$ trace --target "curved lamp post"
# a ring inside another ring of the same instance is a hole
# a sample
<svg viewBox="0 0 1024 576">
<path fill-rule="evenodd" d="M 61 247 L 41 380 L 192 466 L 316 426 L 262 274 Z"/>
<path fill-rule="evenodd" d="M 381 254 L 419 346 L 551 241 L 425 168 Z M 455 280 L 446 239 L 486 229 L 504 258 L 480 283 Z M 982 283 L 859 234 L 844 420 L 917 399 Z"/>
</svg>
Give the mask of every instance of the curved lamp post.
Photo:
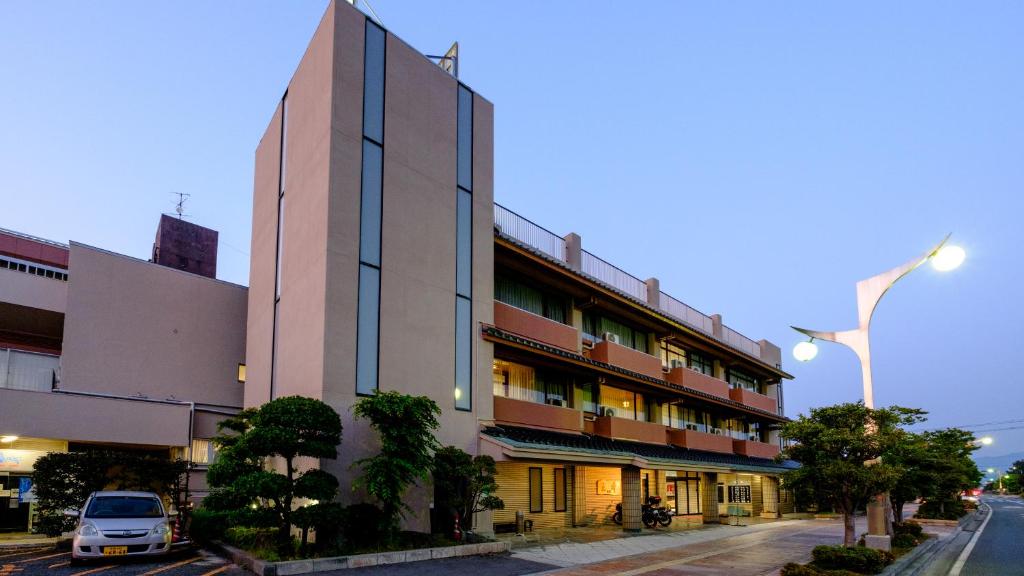
<svg viewBox="0 0 1024 576">
<path fill-rule="evenodd" d="M 864 393 L 864 403 L 867 408 L 874 408 L 869 339 L 870 323 L 874 312 L 883 295 L 898 281 L 929 260 L 937 271 L 952 271 L 964 261 L 965 253 L 961 247 L 947 245 L 949 234 L 943 240 L 921 256 L 897 267 L 856 283 L 858 325 L 856 329 L 828 332 L 807 329 L 791 326 L 797 331 L 810 337 L 809 341 L 797 343 L 793 351 L 794 357 L 803 363 L 812 359 L 817 355 L 816 339 L 842 344 L 852 349 L 860 360 Z M 889 550 L 890 546 L 887 513 L 888 496 L 883 494 L 874 497 L 868 507 L 868 535 L 866 539 L 867 546 Z"/>
</svg>

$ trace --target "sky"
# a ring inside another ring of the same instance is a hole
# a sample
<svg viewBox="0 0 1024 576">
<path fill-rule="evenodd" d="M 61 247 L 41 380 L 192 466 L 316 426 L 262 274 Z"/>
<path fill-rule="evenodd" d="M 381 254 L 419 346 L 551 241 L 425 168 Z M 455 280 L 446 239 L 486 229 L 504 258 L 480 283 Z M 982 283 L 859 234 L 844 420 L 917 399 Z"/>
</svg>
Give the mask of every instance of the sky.
<svg viewBox="0 0 1024 576">
<path fill-rule="evenodd" d="M 641 2 L 520 0 L 516 2 L 370 0 L 385 26 L 424 53 L 443 53 L 455 39 L 460 42 L 460 79 L 495 103 L 495 200 L 559 234 L 579 233 L 585 248 L 641 278 L 658 277 L 664 291 L 756 340 L 765 338 L 783 347 L 785 368 L 797 378 L 785 385 L 786 415 L 862 397 L 859 364 L 851 351 L 822 342 L 815 361 L 799 365 L 789 353 L 800 338 L 789 325 L 838 331 L 856 326 L 855 282 L 910 260 L 950 233 L 969 256 L 962 268 L 946 275 L 921 267 L 886 295 L 874 316 L 872 338 L 876 404 L 918 407 L 930 411 L 929 428 L 1022 420 L 1024 379 L 1016 373 L 1022 354 L 1022 180 L 1024 176 L 1024 4 L 1017 2 Z M 326 6 L 327 1 L 0 1 L 0 174 L 0 226 L 60 241 L 74 240 L 142 258 L 148 258 L 160 212 L 173 212 L 177 192 L 191 194 L 184 210 L 192 221 L 220 231 L 219 278 L 247 284 L 254 149 Z M 995 442 L 977 455 L 991 456 L 1024 450 L 1024 429 L 991 432 Z"/>
</svg>

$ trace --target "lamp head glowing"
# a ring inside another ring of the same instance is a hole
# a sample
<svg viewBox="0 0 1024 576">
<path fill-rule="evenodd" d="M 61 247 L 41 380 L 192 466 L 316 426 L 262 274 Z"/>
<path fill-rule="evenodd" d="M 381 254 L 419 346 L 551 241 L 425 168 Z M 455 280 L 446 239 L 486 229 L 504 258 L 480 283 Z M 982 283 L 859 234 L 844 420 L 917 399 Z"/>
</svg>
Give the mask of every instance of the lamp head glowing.
<svg viewBox="0 0 1024 576">
<path fill-rule="evenodd" d="M 994 468 L 988 468 L 987 471 L 990 475 L 991 474 L 995 472 Z"/>
<path fill-rule="evenodd" d="M 991 445 L 993 442 L 993 438 L 990 436 L 984 436 L 979 440 L 982 445 Z"/>
<path fill-rule="evenodd" d="M 818 352 L 818 346 L 811 341 L 803 341 L 796 344 L 793 350 L 793 355 L 795 359 L 801 362 L 806 362 L 815 358 Z"/>
<path fill-rule="evenodd" d="M 19 437 L 15 435 L 3 435 L 5 436 L 0 436 L 0 443 L 10 444 L 17 440 L 18 440 Z"/>
<path fill-rule="evenodd" d="M 951 245 L 944 246 L 931 256 L 931 263 L 934 269 L 942 272 L 954 270 L 962 264 L 966 256 L 964 249 L 958 246 Z"/>
</svg>

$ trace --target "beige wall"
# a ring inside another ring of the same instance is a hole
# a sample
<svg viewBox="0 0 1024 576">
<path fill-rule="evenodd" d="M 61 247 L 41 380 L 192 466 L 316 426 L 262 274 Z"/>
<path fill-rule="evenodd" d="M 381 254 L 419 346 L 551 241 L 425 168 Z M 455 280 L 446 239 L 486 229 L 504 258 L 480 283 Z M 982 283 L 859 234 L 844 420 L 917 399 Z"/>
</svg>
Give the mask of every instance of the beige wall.
<svg viewBox="0 0 1024 576">
<path fill-rule="evenodd" d="M 31 438 L 46 438 L 76 441 L 158 446 L 186 446 L 188 442 L 189 406 L 184 404 L 171 404 L 91 397 L 67 394 L 0 389 L 0 434 L 11 434 Z"/>
<path fill-rule="evenodd" d="M 0 302 L 63 313 L 66 307 L 67 293 L 67 282 L 6 269 L 0 269 Z"/>
<path fill-rule="evenodd" d="M 104 251 L 80 244 L 71 243 L 67 311 L 65 319 L 60 388 L 68 390 L 130 396 L 140 395 L 154 399 L 174 399 L 229 406 L 241 406 L 243 385 L 237 382 L 237 364 L 245 362 L 246 288 Z"/>
</svg>

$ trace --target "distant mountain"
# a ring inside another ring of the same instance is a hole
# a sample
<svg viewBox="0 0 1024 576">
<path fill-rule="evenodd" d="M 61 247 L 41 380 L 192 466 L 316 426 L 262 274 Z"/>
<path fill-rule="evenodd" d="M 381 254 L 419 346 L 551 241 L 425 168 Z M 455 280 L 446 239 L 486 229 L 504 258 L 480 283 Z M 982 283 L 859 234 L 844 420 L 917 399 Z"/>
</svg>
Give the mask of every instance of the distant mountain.
<svg viewBox="0 0 1024 576">
<path fill-rule="evenodd" d="M 975 457 L 974 459 L 978 467 L 983 473 L 988 468 L 993 468 L 1001 471 L 1005 471 L 1015 462 L 1019 460 L 1024 460 L 1024 452 L 1017 452 L 998 456 Z"/>
</svg>

